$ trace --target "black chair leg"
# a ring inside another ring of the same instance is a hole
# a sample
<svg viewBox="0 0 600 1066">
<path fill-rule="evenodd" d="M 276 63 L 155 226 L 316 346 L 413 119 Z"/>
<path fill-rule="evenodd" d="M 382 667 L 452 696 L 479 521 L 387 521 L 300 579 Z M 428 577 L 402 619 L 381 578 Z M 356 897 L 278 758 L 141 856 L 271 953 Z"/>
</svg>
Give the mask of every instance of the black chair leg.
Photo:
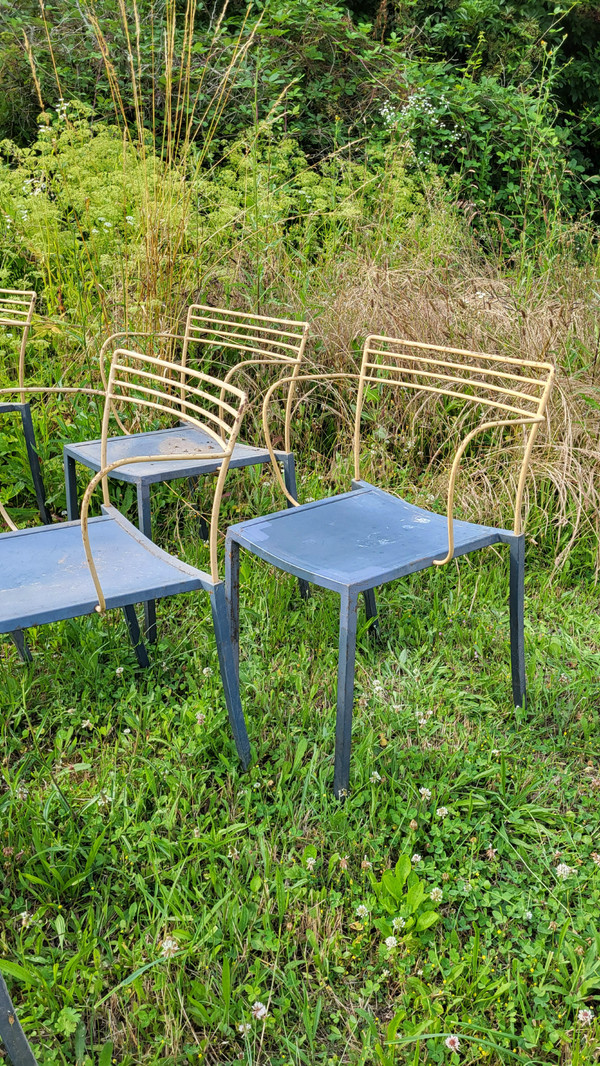
<svg viewBox="0 0 600 1066">
<path fill-rule="evenodd" d="M 138 481 L 137 488 L 138 526 L 142 533 L 151 540 L 152 536 L 151 513 L 150 486 Z M 146 638 L 150 644 L 155 643 L 157 638 L 156 615 L 156 608 L 155 601 L 151 600 L 144 603 L 144 629 Z"/>
<path fill-rule="evenodd" d="M 149 658 L 144 644 L 142 640 L 135 609 L 132 605 L 125 605 L 123 611 L 132 643 L 139 666 L 146 669 L 149 665 Z"/>
<path fill-rule="evenodd" d="M 525 564 L 525 537 L 521 535 L 510 542 L 510 579 L 509 590 L 511 662 L 513 699 L 515 707 L 524 707 L 526 698 L 526 678 L 524 640 L 524 586 Z"/>
<path fill-rule="evenodd" d="M 30 408 L 28 404 L 23 404 L 20 408 L 23 430 L 28 458 L 39 512 L 43 524 L 51 524 L 52 518 L 47 506 L 46 497 L 37 450 Z"/>
<path fill-rule="evenodd" d="M 20 657 L 23 662 L 32 662 L 32 656 L 24 635 L 21 629 L 18 629 L 11 632 L 10 636 L 17 650 Z"/>
<path fill-rule="evenodd" d="M 366 618 L 373 621 L 369 627 L 369 636 L 375 642 L 379 642 L 381 638 L 381 633 L 379 623 L 375 592 L 374 588 L 369 590 L 365 590 L 363 594 L 365 603 Z"/>
<path fill-rule="evenodd" d="M 37 1062 L 18 1019 L 10 998 L 7 987 L 0 973 L 0 1040 L 4 1046 L 8 1055 L 9 1061 L 14 1066 L 37 1066 Z"/>
<path fill-rule="evenodd" d="M 220 582 L 210 591 L 211 605 L 222 681 L 224 689 L 229 721 L 238 754 L 244 770 L 248 767 L 251 758 L 250 745 L 240 697 L 238 676 L 234 651 L 231 637 L 224 583 Z"/>
<path fill-rule="evenodd" d="M 239 591 L 240 579 L 239 544 L 228 539 L 226 543 L 225 564 L 225 594 L 228 613 L 228 620 L 233 659 L 236 676 L 239 676 Z"/>
<path fill-rule="evenodd" d="M 297 487 L 295 465 L 295 461 L 293 453 L 286 453 L 282 458 L 284 480 L 287 490 L 294 499 L 297 499 Z M 301 598 L 307 600 L 310 596 L 310 586 L 308 582 L 298 577 L 298 585 Z M 288 508 L 293 506 L 288 500 Z"/>
<path fill-rule="evenodd" d="M 79 516 L 79 511 L 76 468 L 76 463 L 74 458 L 64 453 L 64 471 L 66 494 L 66 503 L 67 517 L 69 521 L 77 520 Z"/>
<path fill-rule="evenodd" d="M 350 775 L 350 763 L 355 664 L 357 618 L 357 594 L 346 593 L 341 595 L 339 642 L 335 755 L 334 780 L 334 794 L 342 800 L 348 794 Z"/>
</svg>

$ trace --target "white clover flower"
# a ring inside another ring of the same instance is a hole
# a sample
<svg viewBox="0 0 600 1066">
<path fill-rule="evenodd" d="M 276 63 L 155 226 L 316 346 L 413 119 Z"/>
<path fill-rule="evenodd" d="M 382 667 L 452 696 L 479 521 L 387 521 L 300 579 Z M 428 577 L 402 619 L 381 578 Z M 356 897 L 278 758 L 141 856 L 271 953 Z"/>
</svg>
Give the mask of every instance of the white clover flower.
<svg viewBox="0 0 600 1066">
<path fill-rule="evenodd" d="M 369 913 L 368 909 L 365 904 L 360 904 L 356 909 L 356 915 L 360 918 L 367 918 Z"/>
<path fill-rule="evenodd" d="M 557 876 L 560 880 L 565 881 L 569 877 L 571 873 L 575 872 L 574 869 L 569 866 L 565 863 L 559 863 L 557 866 L 555 871 Z"/>
<path fill-rule="evenodd" d="M 440 806 L 436 811 L 436 815 L 440 818 L 444 819 L 443 818 L 447 817 L 448 813 L 449 813 L 447 808 L 444 806 Z"/>
<path fill-rule="evenodd" d="M 124 667 L 120 666 L 116 668 L 115 673 L 117 677 L 123 676 L 122 675 L 124 671 Z"/>
<path fill-rule="evenodd" d="M 228 848 L 228 857 L 235 861 L 239 860 L 239 852 L 236 847 L 233 845 Z"/>
<path fill-rule="evenodd" d="M 306 859 L 306 865 L 309 872 L 313 872 L 314 868 L 316 864 L 316 858 L 313 856 L 308 856 Z"/>
<path fill-rule="evenodd" d="M 438 903 L 442 901 L 443 895 L 442 890 L 438 887 L 434 887 L 430 894 L 430 898 L 433 902 Z"/>
<path fill-rule="evenodd" d="M 374 770 L 371 775 L 369 779 L 371 783 L 378 783 L 382 781 L 381 775 L 377 772 L 379 771 Z"/>
<path fill-rule="evenodd" d="M 179 950 L 179 945 L 177 940 L 171 936 L 167 936 L 162 941 L 160 946 L 161 948 L 161 955 L 165 958 L 172 958 Z"/>
<path fill-rule="evenodd" d="M 392 923 L 392 927 L 394 932 L 398 932 L 405 928 L 406 923 L 403 917 L 398 916 L 393 919 Z"/>
<path fill-rule="evenodd" d="M 396 936 L 388 936 L 384 942 L 387 949 L 391 951 L 397 947 L 398 942 Z"/>
<path fill-rule="evenodd" d="M 33 922 L 33 917 L 31 913 L 27 911 L 22 911 L 19 915 L 21 922 L 21 928 L 25 929 L 29 928 Z"/>
<path fill-rule="evenodd" d="M 366 855 L 364 855 L 362 860 L 361 863 L 361 868 L 364 869 L 371 869 L 373 865 L 371 861 L 367 859 Z"/>
<path fill-rule="evenodd" d="M 458 1035 L 451 1035 L 445 1039 L 445 1046 L 449 1049 L 455 1052 L 458 1052 L 460 1045 L 460 1041 Z"/>
<path fill-rule="evenodd" d="M 414 853 L 411 859 L 411 863 L 414 865 L 418 865 L 422 860 L 422 856 L 418 853 Z"/>
<path fill-rule="evenodd" d="M 213 672 L 212 668 L 209 666 L 205 666 L 207 667 L 204 667 L 202 672 L 204 676 L 208 677 L 212 676 Z"/>
<path fill-rule="evenodd" d="M 425 787 L 421 787 L 419 790 L 419 794 L 424 801 L 429 801 L 432 795 L 431 790 Z"/>
<path fill-rule="evenodd" d="M 532 912 L 530 910 L 526 910 L 524 914 L 524 919 L 527 921 L 531 921 L 531 920 L 533 916 Z"/>
<path fill-rule="evenodd" d="M 202 712 L 197 712 L 196 717 L 196 723 L 200 726 L 204 725 L 206 717 L 204 713 Z"/>
<path fill-rule="evenodd" d="M 248 1022 L 238 1024 L 238 1030 L 242 1036 L 247 1036 L 251 1030 L 251 1024 Z"/>
<path fill-rule="evenodd" d="M 593 1019 L 594 1015 L 594 1011 L 588 1008 L 584 1008 L 579 1010 L 578 1015 L 578 1021 L 583 1025 L 590 1025 Z"/>
<path fill-rule="evenodd" d="M 259 1001 L 255 1001 L 251 1009 L 253 1017 L 258 1020 L 264 1020 L 268 1015 L 268 1009 L 263 1003 Z"/>
</svg>

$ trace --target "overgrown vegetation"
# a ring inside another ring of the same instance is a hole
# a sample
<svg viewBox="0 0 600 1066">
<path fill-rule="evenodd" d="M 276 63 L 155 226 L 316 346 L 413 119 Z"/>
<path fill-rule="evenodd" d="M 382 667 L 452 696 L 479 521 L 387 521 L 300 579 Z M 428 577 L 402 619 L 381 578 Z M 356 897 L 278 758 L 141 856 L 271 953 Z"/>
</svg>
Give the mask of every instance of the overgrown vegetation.
<svg viewBox="0 0 600 1066">
<path fill-rule="evenodd" d="M 294 585 L 250 558 L 243 561 L 242 689 L 256 759 L 242 776 L 228 732 L 208 607 L 201 598 L 163 605 L 152 667 L 140 674 L 117 616 L 60 624 L 32 633 L 34 665 L 24 668 L 2 643 L 0 963 L 41 1064 L 234 1063 L 307 1066 L 596 1061 L 600 887 L 597 604 L 599 435 L 596 138 L 600 104 L 593 72 L 600 26 L 593 5 L 460 3 L 337 6 L 306 1 L 224 9 L 57 3 L 40 9 L 28 0 L 17 11 L 0 3 L 3 143 L 0 170 L 0 286 L 34 287 L 40 296 L 27 365 L 32 384 L 98 385 L 98 351 L 108 332 L 174 328 L 194 300 L 311 320 L 310 362 L 331 370 L 354 370 L 365 333 L 378 332 L 555 362 L 558 381 L 528 483 L 527 710 L 515 713 L 510 700 L 506 558 L 490 551 L 386 589 L 382 648 L 360 639 L 352 794 L 342 808 L 331 797 L 337 604 L 326 592 L 297 603 Z M 366 462 L 373 478 L 434 509 L 443 506 L 447 475 L 449 411 L 399 404 L 365 427 Z M 303 498 L 348 488 L 353 393 L 346 388 L 301 395 L 293 418 Z M 99 436 L 98 400 L 52 394 L 35 402 L 36 429 L 56 521 L 63 513 L 62 442 Z M 464 516 L 508 523 L 516 469 L 510 448 L 470 451 L 458 486 Z M 156 490 L 156 539 L 197 563 L 205 561 L 195 518 L 203 503 L 176 483 Z M 24 450 L 14 423 L 2 419 L 2 498 L 22 523 L 36 521 Z M 269 472 L 230 476 L 222 523 L 281 506 Z M 0 329 L 0 387 L 13 381 L 17 338 Z M 125 510 L 134 503 L 127 489 L 114 491 Z M 245 436 L 260 432 L 251 410 Z"/>
</svg>

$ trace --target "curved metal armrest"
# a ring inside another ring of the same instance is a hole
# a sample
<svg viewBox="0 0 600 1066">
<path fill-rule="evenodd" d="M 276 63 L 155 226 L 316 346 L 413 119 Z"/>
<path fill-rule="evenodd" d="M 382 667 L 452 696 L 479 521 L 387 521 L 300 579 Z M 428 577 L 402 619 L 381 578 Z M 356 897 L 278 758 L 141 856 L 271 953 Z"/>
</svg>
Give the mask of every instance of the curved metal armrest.
<svg viewBox="0 0 600 1066">
<path fill-rule="evenodd" d="M 18 393 L 19 395 L 23 393 L 32 394 L 58 393 L 59 394 L 83 394 L 105 396 L 104 390 L 81 386 L 82 387 L 70 386 L 34 386 L 22 388 L 16 386 L 14 387 L 4 387 L 0 389 L 0 395 Z"/>
<path fill-rule="evenodd" d="M 106 604 L 90 544 L 88 528 L 88 519 L 90 499 L 97 486 L 114 470 L 124 465 L 153 462 L 209 460 L 230 460 L 231 449 L 221 453 L 211 452 L 197 452 L 188 454 L 136 456 L 119 459 L 97 472 L 88 484 L 82 501 L 81 512 L 81 531 L 86 558 L 98 597 L 97 611 L 102 614 L 106 611 Z M 216 521 L 220 504 L 220 499 L 215 498 L 211 520 L 210 540 L 211 574 L 214 581 L 218 580 L 218 573 L 216 563 L 216 542 L 217 530 Z"/>
<path fill-rule="evenodd" d="M 494 428 L 527 425 L 534 427 L 526 444 L 525 454 L 516 494 L 514 518 L 514 532 L 517 536 L 521 530 L 521 508 L 523 491 L 529 458 L 539 425 L 544 421 L 544 415 L 533 415 L 529 418 L 496 420 L 486 422 L 472 430 L 464 439 L 459 446 L 455 454 L 450 474 L 447 503 L 448 541 L 448 552 L 443 560 L 434 560 L 434 565 L 441 566 L 445 565 L 451 561 L 454 555 L 454 521 L 453 514 L 455 485 L 462 456 L 472 439 L 480 433 Z"/>
<path fill-rule="evenodd" d="M 272 396 L 278 387 L 290 383 L 296 384 L 302 381 L 312 381 L 317 383 L 324 380 L 347 379 L 360 380 L 359 373 L 343 372 L 334 373 L 294 375 L 281 378 L 270 387 L 265 395 L 262 410 L 262 419 L 265 442 L 276 477 L 280 487 L 285 496 L 293 506 L 299 506 L 298 502 L 288 491 L 280 471 L 278 462 L 273 449 L 268 422 L 268 411 Z"/>
</svg>

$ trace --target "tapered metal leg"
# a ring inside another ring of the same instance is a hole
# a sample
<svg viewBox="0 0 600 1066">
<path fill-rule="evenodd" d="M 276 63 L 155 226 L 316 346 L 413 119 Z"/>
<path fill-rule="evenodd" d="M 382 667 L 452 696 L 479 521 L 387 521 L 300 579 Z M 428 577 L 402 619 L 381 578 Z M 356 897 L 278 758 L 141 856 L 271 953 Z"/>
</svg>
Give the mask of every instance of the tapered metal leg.
<svg viewBox="0 0 600 1066">
<path fill-rule="evenodd" d="M 52 519 L 46 503 L 46 497 L 36 445 L 30 407 L 27 403 L 20 407 L 20 411 L 29 464 L 33 481 L 36 498 L 41 519 L 44 524 L 50 524 Z"/>
<path fill-rule="evenodd" d="M 139 481 L 137 488 L 138 526 L 147 538 L 152 540 L 150 486 Z M 151 600 L 144 603 L 144 629 L 146 638 L 150 644 L 155 643 L 157 638 L 156 617 L 156 608 L 155 601 Z"/>
<path fill-rule="evenodd" d="M 288 491 L 293 498 L 297 500 L 297 487 L 295 465 L 295 459 L 293 453 L 286 453 L 282 458 L 283 471 L 285 484 Z M 301 598 L 307 600 L 310 596 L 310 588 L 309 583 L 299 577 L 298 585 Z M 288 500 L 288 508 L 293 506 Z"/>
<path fill-rule="evenodd" d="M 227 603 L 224 584 L 220 581 L 210 593 L 213 618 L 221 674 L 230 724 L 237 750 L 243 769 L 248 767 L 251 755 L 248 734 L 241 704 L 238 677 L 234 657 L 229 624 Z"/>
<path fill-rule="evenodd" d="M 376 600 L 375 589 L 364 590 L 364 596 L 366 616 L 367 620 L 373 620 L 369 628 L 369 635 L 374 642 L 378 642 L 381 637 Z"/>
<path fill-rule="evenodd" d="M 522 535 L 510 542 L 510 584 L 509 588 L 511 661 L 513 699 L 515 707 L 524 707 L 526 698 L 526 676 L 524 642 L 524 586 L 525 564 L 525 539 Z"/>
<path fill-rule="evenodd" d="M 37 1066 L 37 1062 L 18 1019 L 10 998 L 7 987 L 0 973 L 0 1040 L 8 1054 L 9 1062 L 14 1066 Z"/>
<path fill-rule="evenodd" d="M 136 656 L 139 665 L 143 668 L 149 667 L 149 658 L 144 644 L 142 640 L 135 609 L 131 604 L 123 607 L 124 614 L 127 624 L 130 637 Z"/>
<path fill-rule="evenodd" d="M 206 543 L 209 539 L 209 527 L 201 513 L 198 518 L 201 539 Z M 199 477 L 188 477 L 188 486 L 190 493 L 194 498 L 198 493 Z"/>
<path fill-rule="evenodd" d="M 337 798 L 345 798 L 349 789 L 352 722 L 356 642 L 357 614 L 357 596 L 346 592 L 341 597 L 340 617 L 336 728 L 334 782 L 334 791 Z"/>
<path fill-rule="evenodd" d="M 66 494 L 66 501 L 67 517 L 69 521 L 76 520 L 79 516 L 79 509 L 76 470 L 76 462 L 74 458 L 64 453 L 64 471 Z"/>
<path fill-rule="evenodd" d="M 24 635 L 21 629 L 16 629 L 9 634 L 18 652 L 20 657 L 23 662 L 32 662 L 32 656 Z"/>
<path fill-rule="evenodd" d="M 240 581 L 239 574 L 240 570 L 239 557 L 239 544 L 227 537 L 225 556 L 225 594 L 228 613 L 228 619 L 232 652 L 236 675 L 239 676 L 239 587 Z"/>
</svg>

